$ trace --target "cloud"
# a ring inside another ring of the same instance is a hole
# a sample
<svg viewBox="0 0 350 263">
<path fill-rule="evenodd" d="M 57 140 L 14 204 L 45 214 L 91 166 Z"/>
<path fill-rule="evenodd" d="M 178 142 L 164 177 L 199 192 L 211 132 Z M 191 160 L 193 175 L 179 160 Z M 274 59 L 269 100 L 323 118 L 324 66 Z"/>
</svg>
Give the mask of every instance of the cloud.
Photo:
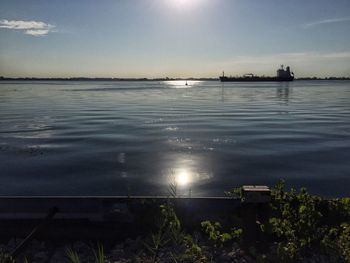
<svg viewBox="0 0 350 263">
<path fill-rule="evenodd" d="M 308 28 L 317 26 L 325 24 L 339 23 L 344 22 L 350 21 L 350 17 L 341 17 L 343 18 L 338 18 L 326 19 L 313 22 L 309 23 L 303 25 L 304 28 Z"/>
<path fill-rule="evenodd" d="M 341 59 L 350 60 L 350 51 L 340 52 L 321 52 L 309 51 L 307 52 L 300 52 L 282 53 L 278 53 L 266 55 L 254 56 L 238 56 L 234 59 L 221 62 L 221 63 L 233 65 L 269 65 L 287 62 L 290 63 L 294 63 L 311 61 L 322 61 L 337 60 Z"/>
<path fill-rule="evenodd" d="M 42 29 L 38 30 L 27 30 L 26 29 L 25 34 L 35 36 L 40 36 L 45 35 L 49 33 L 49 30 L 47 29 Z"/>
<path fill-rule="evenodd" d="M 30 21 L 14 20 L 10 20 L 2 19 L 4 20 L 0 20 L 0 28 L 12 29 L 17 30 L 23 30 L 25 34 L 35 36 L 42 36 L 46 35 L 50 32 L 52 32 L 55 27 L 55 26 L 44 22 L 38 21 Z"/>
</svg>

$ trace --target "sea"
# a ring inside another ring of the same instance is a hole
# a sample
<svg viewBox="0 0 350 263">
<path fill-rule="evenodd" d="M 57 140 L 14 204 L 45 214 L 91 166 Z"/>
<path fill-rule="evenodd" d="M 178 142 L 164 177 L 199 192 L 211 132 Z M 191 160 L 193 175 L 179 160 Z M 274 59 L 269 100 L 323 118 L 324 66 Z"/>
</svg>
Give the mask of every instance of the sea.
<svg viewBox="0 0 350 263">
<path fill-rule="evenodd" d="M 167 195 L 175 189 L 178 196 L 222 196 L 232 188 L 244 185 L 261 185 L 274 186 L 280 179 L 285 180 L 286 189 L 306 187 L 309 192 L 327 197 L 339 197 L 350 196 L 350 81 L 298 80 L 288 83 L 277 82 L 223 83 L 216 81 L 186 81 L 159 81 L 0 81 L 0 196 L 92 196 Z"/>
</svg>

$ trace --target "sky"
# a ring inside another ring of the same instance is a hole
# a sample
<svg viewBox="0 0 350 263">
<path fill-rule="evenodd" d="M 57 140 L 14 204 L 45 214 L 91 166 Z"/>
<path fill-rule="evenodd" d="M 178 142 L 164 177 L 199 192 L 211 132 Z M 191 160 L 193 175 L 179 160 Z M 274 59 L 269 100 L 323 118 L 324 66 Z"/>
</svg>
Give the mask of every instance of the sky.
<svg viewBox="0 0 350 263">
<path fill-rule="evenodd" d="M 0 0 L 0 76 L 13 77 L 146 77 L 150 78 L 163 77 L 218 77 L 224 69 L 226 75 L 239 75 L 247 73 L 272 76 L 276 74 L 276 69 L 282 64 L 290 66 L 296 77 L 317 76 L 317 77 L 342 76 L 350 77 L 350 0 L 344 0 L 205 0 L 49 0 Z"/>
</svg>

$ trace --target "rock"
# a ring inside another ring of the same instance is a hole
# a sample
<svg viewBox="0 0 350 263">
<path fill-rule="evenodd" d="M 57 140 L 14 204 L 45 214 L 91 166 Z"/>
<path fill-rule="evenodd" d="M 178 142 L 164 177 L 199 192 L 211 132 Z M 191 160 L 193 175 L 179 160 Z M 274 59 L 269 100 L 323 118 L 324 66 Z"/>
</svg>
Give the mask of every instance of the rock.
<svg viewBox="0 0 350 263">
<path fill-rule="evenodd" d="M 239 249 L 237 249 L 237 252 L 240 257 L 242 257 L 246 254 L 245 253 L 243 250 Z"/>
<path fill-rule="evenodd" d="M 255 263 L 255 259 L 254 261 L 250 256 L 245 256 L 244 259 L 245 259 L 247 263 Z"/>
<path fill-rule="evenodd" d="M 236 256 L 236 251 L 230 251 L 227 255 L 231 258 L 235 258 Z"/>
<path fill-rule="evenodd" d="M 226 253 L 222 254 L 218 257 L 218 262 L 224 262 L 222 263 L 227 262 L 231 262 L 231 257 Z"/>
</svg>

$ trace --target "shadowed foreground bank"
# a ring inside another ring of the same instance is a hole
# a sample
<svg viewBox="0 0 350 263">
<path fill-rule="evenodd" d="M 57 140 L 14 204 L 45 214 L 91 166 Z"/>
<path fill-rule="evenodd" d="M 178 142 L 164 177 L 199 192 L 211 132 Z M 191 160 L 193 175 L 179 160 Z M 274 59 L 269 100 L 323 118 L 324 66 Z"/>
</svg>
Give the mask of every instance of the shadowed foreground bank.
<svg viewBox="0 0 350 263">
<path fill-rule="evenodd" d="M 350 198 L 328 200 L 308 194 L 305 189 L 285 191 L 283 183 L 279 183 L 271 191 L 271 198 L 267 196 L 268 192 L 261 193 L 261 189 L 250 194 L 246 189 L 236 189 L 229 192 L 230 197 L 224 199 L 221 209 L 217 200 L 206 206 L 203 203 L 187 210 L 190 198 L 184 203 L 183 198 L 175 198 L 176 191 L 172 191 L 172 196 L 166 199 L 149 199 L 139 203 L 134 201 L 126 202 L 128 209 L 134 205 L 134 212 L 127 214 L 122 205 L 116 206 L 114 212 L 118 219 L 114 223 L 119 230 L 113 235 L 99 236 L 93 233 L 99 225 L 97 219 L 85 229 L 85 234 L 73 235 L 64 237 L 58 233 L 51 233 L 53 238 L 49 238 L 50 227 L 39 225 L 38 230 L 25 245 L 21 235 L 3 238 L 1 262 L 14 262 L 10 255 L 16 257 L 18 262 L 53 262 L 222 262 L 350 262 Z M 11 222 L 5 227 L 3 214 L 0 231 L 3 233 L 16 232 L 17 228 L 10 228 Z M 58 209 L 57 218 L 53 217 L 52 222 L 57 224 L 61 219 L 61 228 L 64 224 Z M 23 228 L 24 224 L 18 221 L 17 224 L 18 229 Z M 133 216 L 137 210 L 140 216 Z M 207 221 L 200 216 L 207 215 Z M 136 203 L 143 206 L 135 208 Z M 111 234 L 117 228 L 111 228 Z M 236 205 L 227 206 L 231 202 Z M 241 196 L 241 201 L 236 199 Z"/>
</svg>

